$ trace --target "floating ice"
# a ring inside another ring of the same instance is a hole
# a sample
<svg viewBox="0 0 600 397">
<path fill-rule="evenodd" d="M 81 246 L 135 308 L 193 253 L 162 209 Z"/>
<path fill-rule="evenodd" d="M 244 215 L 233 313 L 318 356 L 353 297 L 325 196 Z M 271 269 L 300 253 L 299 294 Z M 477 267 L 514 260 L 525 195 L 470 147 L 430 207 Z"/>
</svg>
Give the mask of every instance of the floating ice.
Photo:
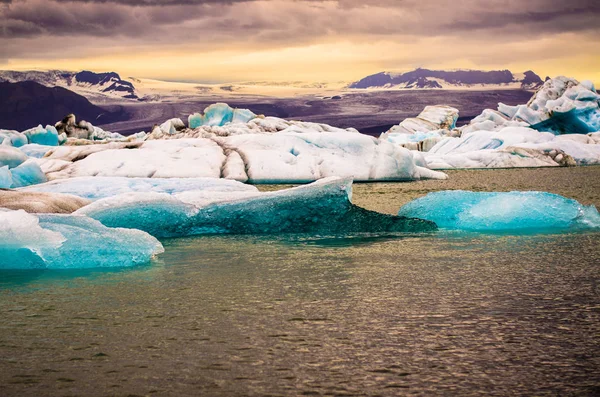
<svg viewBox="0 0 600 397">
<path fill-rule="evenodd" d="M 96 200 L 126 193 L 139 193 L 148 192 L 174 194 L 190 191 L 221 192 L 227 195 L 237 192 L 258 192 L 256 187 L 231 180 L 211 178 L 138 178 L 116 177 L 76 177 L 67 179 L 61 179 L 27 187 L 19 190 L 30 192 L 42 192 L 71 194 L 92 200 Z"/>
<path fill-rule="evenodd" d="M 6 189 L 11 187 L 12 183 L 12 175 L 10 171 L 9 170 L 8 166 L 5 165 L 0 167 L 0 189 Z"/>
<path fill-rule="evenodd" d="M 365 135 L 347 132 L 317 132 L 262 134 L 246 134 L 216 137 L 150 140 L 126 150 L 97 147 L 106 145 L 94 145 L 90 148 L 72 147 L 61 147 L 47 154 L 44 161 L 55 160 L 75 161 L 70 164 L 49 164 L 47 172 L 50 179 L 70 178 L 80 176 L 114 176 L 168 178 L 195 178 L 199 177 L 226 178 L 257 183 L 304 183 L 330 176 L 351 177 L 358 181 L 377 180 L 411 180 L 425 178 L 445 179 L 446 175 L 416 165 L 410 151 Z M 51 170 L 56 165 L 57 171 Z"/>
<path fill-rule="evenodd" d="M 18 148 L 28 156 L 36 158 L 42 158 L 45 154 L 57 146 L 42 145 L 38 144 L 27 144 Z"/>
<path fill-rule="evenodd" d="M 47 125 L 44 129 L 41 124 L 36 127 L 25 131 L 23 133 L 27 138 L 29 143 L 41 144 L 42 145 L 55 146 L 59 145 L 59 138 L 57 130 L 54 126 Z"/>
<path fill-rule="evenodd" d="M 21 164 L 27 160 L 27 155 L 20 150 L 14 147 L 6 145 L 0 145 L 0 167 L 4 166 L 8 166 L 10 168 L 14 168 Z"/>
<path fill-rule="evenodd" d="M 256 117 L 256 114 L 247 109 L 234 109 L 224 103 L 217 103 L 209 106 L 204 110 L 204 114 L 196 113 L 189 116 L 188 121 L 189 128 L 193 129 L 203 126 L 223 126 L 229 123 L 245 123 Z"/>
<path fill-rule="evenodd" d="M 76 196 L 67 194 L 39 192 L 31 192 L 20 189 L 18 190 L 14 189 L 12 190 L 0 190 L 0 208 L 5 208 L 15 210 L 22 209 L 29 213 L 58 213 L 69 214 L 90 203 L 90 200 Z"/>
<path fill-rule="evenodd" d="M 12 177 L 12 188 L 17 188 L 40 183 L 46 182 L 47 180 L 46 176 L 37 163 L 31 160 L 29 160 L 24 163 L 10 170 Z"/>
<path fill-rule="evenodd" d="M 435 230 L 435 224 L 426 221 L 390 216 L 361 209 L 352 205 L 350 199 L 352 181 L 348 179 L 328 178 L 312 184 L 282 191 L 266 193 L 237 191 L 230 198 L 218 191 L 212 196 L 200 191 L 189 191 L 173 195 L 162 193 L 129 193 L 98 200 L 74 213 L 89 216 L 110 227 L 130 227 L 146 231 L 158 237 L 170 237 L 190 235 L 223 233 L 242 234 L 250 233 L 355 232 L 395 231 L 408 232 Z"/>
<path fill-rule="evenodd" d="M 90 218 L 70 215 L 33 215 L 22 211 L 0 210 L 0 269 L 64 269 L 131 266 L 148 262 L 153 255 L 163 252 L 162 245 L 153 237 L 139 230 L 109 228 Z"/>
<path fill-rule="evenodd" d="M 20 147 L 28 143 L 27 137 L 23 134 L 17 131 L 11 130 L 6 130 L 0 129 L 0 144 L 17 147 Z"/>
<path fill-rule="evenodd" d="M 435 222 L 441 228 L 474 231 L 553 231 L 557 230 L 595 228 L 600 227 L 600 215 L 595 207 L 582 205 L 577 201 L 553 194 L 544 192 L 509 192 L 511 193 L 456 191 L 442 191 L 432 193 L 408 203 L 400 209 L 399 215 L 422 218 Z"/>
</svg>

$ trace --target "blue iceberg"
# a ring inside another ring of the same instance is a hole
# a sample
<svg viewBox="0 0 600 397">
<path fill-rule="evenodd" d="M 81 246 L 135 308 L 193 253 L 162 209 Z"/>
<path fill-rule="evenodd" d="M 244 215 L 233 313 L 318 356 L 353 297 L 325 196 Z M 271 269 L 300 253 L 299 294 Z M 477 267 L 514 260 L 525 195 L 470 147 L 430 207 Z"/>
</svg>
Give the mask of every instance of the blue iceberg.
<svg viewBox="0 0 600 397">
<path fill-rule="evenodd" d="M 399 211 L 399 215 L 425 219 L 435 222 L 440 228 L 484 232 L 507 231 L 557 231 L 596 228 L 600 228 L 600 215 L 594 206 L 584 206 L 575 200 L 545 192 L 475 192 L 458 190 L 435 192 L 410 202 L 403 206 Z"/>
<path fill-rule="evenodd" d="M 247 109 L 235 109 L 224 103 L 217 103 L 209 106 L 204 110 L 204 114 L 196 113 L 193 114 L 188 117 L 188 127 L 193 129 L 203 126 L 222 126 L 228 123 L 245 123 L 255 118 L 256 114 Z"/>
<path fill-rule="evenodd" d="M 24 211 L 0 210 L 0 269 L 65 269 L 115 267 L 132 266 L 148 262 L 154 255 L 163 252 L 163 247 L 155 238 L 139 230 L 109 228 L 90 218 L 70 215 L 39 215 L 29 214 Z"/>
<path fill-rule="evenodd" d="M 1 166 L 0 169 L 0 189 L 6 189 L 11 187 L 12 183 L 12 175 L 10 171 L 9 170 L 8 166 Z"/>
<path fill-rule="evenodd" d="M 12 183 L 11 187 L 16 188 L 43 183 L 47 181 L 47 177 L 41 169 L 39 165 L 33 161 L 27 161 L 17 167 L 10 170 L 12 177 Z"/>
<path fill-rule="evenodd" d="M 0 129 L 0 144 L 8 145 L 15 147 L 20 147 L 28 143 L 27 137 L 21 133 L 17 131 L 9 130 L 4 130 Z"/>
<path fill-rule="evenodd" d="M 36 144 L 52 146 L 59 146 L 59 138 L 57 130 L 54 126 L 47 125 L 44 129 L 41 124 L 36 127 L 22 132 L 27 137 L 29 144 Z"/>
<path fill-rule="evenodd" d="M 29 157 L 40 158 L 44 157 L 44 155 L 54 147 L 49 145 L 31 144 L 27 144 L 18 148 Z"/>
<path fill-rule="evenodd" d="M 350 201 L 352 180 L 332 177 L 323 179 L 311 184 L 281 191 L 264 193 L 254 191 L 207 194 L 202 191 L 190 191 L 172 195 L 165 193 L 127 193 L 98 200 L 76 211 L 75 214 L 85 215 L 97 220 L 110 227 L 128 227 L 143 230 L 157 237 L 171 237 L 207 234 L 321 233 L 372 232 L 418 232 L 436 230 L 434 222 L 382 214 L 355 207 Z"/>
</svg>

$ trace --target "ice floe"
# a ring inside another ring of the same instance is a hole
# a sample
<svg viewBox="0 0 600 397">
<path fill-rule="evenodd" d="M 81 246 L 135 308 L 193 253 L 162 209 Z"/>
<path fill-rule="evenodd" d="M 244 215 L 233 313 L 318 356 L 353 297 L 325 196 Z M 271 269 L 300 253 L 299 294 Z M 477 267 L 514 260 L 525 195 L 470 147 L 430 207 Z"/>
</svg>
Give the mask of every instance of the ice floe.
<svg viewBox="0 0 600 397">
<path fill-rule="evenodd" d="M 140 230 L 108 228 L 97 221 L 86 217 L 70 215 L 30 214 L 22 210 L 14 211 L 0 209 L 0 269 L 63 269 L 131 266 L 148 262 L 154 255 L 163 252 L 162 245 L 155 238 Z"/>
<path fill-rule="evenodd" d="M 346 232 L 374 232 L 381 231 L 414 232 L 435 230 L 435 224 L 431 222 L 386 215 L 362 209 L 351 204 L 351 179 L 327 178 L 311 184 L 276 192 L 262 193 L 251 190 L 239 190 L 226 194 L 216 191 L 211 193 L 190 190 L 173 194 L 154 192 L 131 192 L 100 199 L 78 210 L 73 214 L 89 216 L 111 227 L 128 227 L 143 230 L 157 237 L 170 237 L 203 234 L 228 233 L 233 234 L 261 233 Z"/>
<path fill-rule="evenodd" d="M 600 146 L 597 132 L 600 128 L 600 97 L 590 81 L 581 82 L 565 77 L 558 77 L 546 81 L 527 104 L 511 106 L 500 103 L 497 110 L 487 109 L 465 126 L 459 128 L 445 127 L 451 124 L 454 114 L 446 107 L 428 107 L 416 118 L 406 120 L 383 134 L 380 138 L 413 150 L 423 151 L 426 165 L 432 169 L 469 168 L 499 168 L 582 165 L 600 164 Z"/>
<path fill-rule="evenodd" d="M 443 191 L 431 193 L 408 203 L 400 209 L 399 215 L 430 220 L 436 223 L 440 228 L 473 231 L 558 231 L 594 228 L 600 228 L 600 215 L 594 206 L 585 206 L 574 200 L 546 192 L 482 192 L 460 191 Z"/>
</svg>

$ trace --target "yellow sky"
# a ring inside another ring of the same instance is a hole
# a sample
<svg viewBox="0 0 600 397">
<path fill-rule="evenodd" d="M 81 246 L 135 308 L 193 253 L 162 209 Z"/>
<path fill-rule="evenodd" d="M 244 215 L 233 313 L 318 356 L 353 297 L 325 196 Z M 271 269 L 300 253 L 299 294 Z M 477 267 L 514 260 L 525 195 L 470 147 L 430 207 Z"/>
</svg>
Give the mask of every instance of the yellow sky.
<svg viewBox="0 0 600 397">
<path fill-rule="evenodd" d="M 462 68 L 490 70 L 509 69 L 515 73 L 531 69 L 542 77 L 563 75 L 600 82 L 600 53 L 594 42 L 580 40 L 573 34 L 565 34 L 542 39 L 514 42 L 487 47 L 476 40 L 462 42 L 459 49 L 441 37 L 426 38 L 404 43 L 395 41 L 334 40 L 320 44 L 268 49 L 234 49 L 200 52 L 192 46 L 184 46 L 155 50 L 150 47 L 115 49 L 110 53 L 101 56 L 65 57 L 58 59 L 11 59 L 2 68 L 16 70 L 47 69 L 115 71 L 124 76 L 179 81 L 214 82 L 269 81 L 317 81 L 322 82 L 353 81 L 380 71 L 405 71 L 418 67 L 443 69 Z"/>
</svg>

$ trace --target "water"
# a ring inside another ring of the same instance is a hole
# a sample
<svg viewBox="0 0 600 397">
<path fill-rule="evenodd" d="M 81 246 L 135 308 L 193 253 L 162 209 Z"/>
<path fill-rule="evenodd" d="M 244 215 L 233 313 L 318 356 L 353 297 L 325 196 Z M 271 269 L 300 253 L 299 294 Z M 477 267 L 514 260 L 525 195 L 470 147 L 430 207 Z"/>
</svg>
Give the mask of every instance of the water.
<svg viewBox="0 0 600 397">
<path fill-rule="evenodd" d="M 0 394 L 5 395 L 380 395 L 559 394 L 591 395 L 600 392 L 600 286 L 598 282 L 600 233 L 524 236 L 437 233 L 420 235 L 290 236 L 219 236 L 165 240 L 166 253 L 150 265 L 122 271 L 40 272 L 13 272 L 4 274 L 0 286 Z"/>
<path fill-rule="evenodd" d="M 436 233 L 332 236 L 290 235 L 266 236 L 213 236 L 164 240 L 165 253 L 148 265 L 130 269 L 0 273 L 0 396 L 204 395 L 208 396 L 345 395 L 389 396 L 404 395 L 600 395 L 600 232 L 512 236 L 440 232 Z M 441 186 L 474 190 L 507 179 L 502 188 L 547 190 L 598 206 L 600 167 L 569 170 L 453 173 L 453 186 L 446 181 L 403 184 L 368 184 L 355 186 L 354 201 L 372 209 L 393 214 L 408 197 L 420 196 Z"/>
</svg>

